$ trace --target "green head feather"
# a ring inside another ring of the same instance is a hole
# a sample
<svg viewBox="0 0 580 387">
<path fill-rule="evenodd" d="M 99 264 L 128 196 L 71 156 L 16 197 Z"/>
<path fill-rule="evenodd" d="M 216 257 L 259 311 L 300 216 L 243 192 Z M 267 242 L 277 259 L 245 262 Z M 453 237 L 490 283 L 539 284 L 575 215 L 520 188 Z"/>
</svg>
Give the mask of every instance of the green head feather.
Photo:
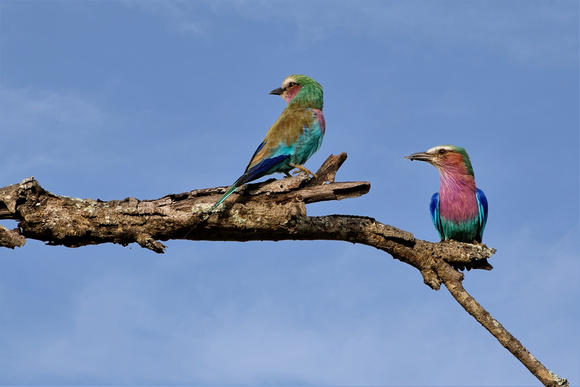
<svg viewBox="0 0 580 387">
<path fill-rule="evenodd" d="M 461 154 L 463 161 L 464 164 L 468 174 L 472 176 L 474 176 L 474 172 L 472 166 L 469 156 L 464 148 L 452 145 L 445 145 L 441 147 L 443 147 L 447 149 L 449 149 L 458 153 Z"/>
<path fill-rule="evenodd" d="M 323 109 L 323 90 L 321 85 L 313 79 L 307 76 L 299 74 L 295 74 L 286 78 L 283 84 L 284 86 L 292 82 L 296 83 L 301 86 L 300 90 L 296 95 L 288 104 L 298 107 L 304 107 L 313 108 L 321 110 Z"/>
</svg>

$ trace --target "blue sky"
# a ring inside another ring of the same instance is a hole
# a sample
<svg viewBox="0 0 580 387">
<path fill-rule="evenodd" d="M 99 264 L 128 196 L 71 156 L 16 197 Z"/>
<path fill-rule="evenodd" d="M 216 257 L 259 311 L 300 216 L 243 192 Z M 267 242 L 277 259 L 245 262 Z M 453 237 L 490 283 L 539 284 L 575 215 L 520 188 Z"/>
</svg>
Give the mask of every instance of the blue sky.
<svg viewBox="0 0 580 387">
<path fill-rule="evenodd" d="M 547 367 L 579 386 L 579 78 L 579 7 L 577 1 L 293 1 L 1 1 L 0 8 L 0 187 L 34 176 L 48 191 L 67 196 L 108 200 L 135 197 L 143 199 L 232 183 L 241 173 L 265 133 L 284 107 L 284 100 L 268 95 L 290 73 L 304 73 L 324 86 L 327 131 L 322 147 L 305 166 L 315 171 L 328 155 L 347 151 L 349 157 L 337 176 L 338 181 L 369 180 L 372 191 L 361 198 L 308 205 L 308 215 L 342 214 L 367 215 L 431 241 L 438 240 L 428 213 L 428 201 L 440 184 L 436 170 L 428 164 L 407 161 L 402 157 L 443 143 L 464 146 L 471 156 L 478 185 L 488 196 L 490 213 L 483 242 L 497 249 L 491 272 L 468 272 L 464 284 L 467 290 Z M 538 385 L 537 380 L 453 300 L 447 290 L 431 291 L 415 269 L 368 247 L 337 242 L 167 242 L 167 253 L 160 256 L 137 246 L 106 245 L 72 249 L 28 241 L 24 248 L 0 251 L 0 384 L 15 385 Z"/>
</svg>

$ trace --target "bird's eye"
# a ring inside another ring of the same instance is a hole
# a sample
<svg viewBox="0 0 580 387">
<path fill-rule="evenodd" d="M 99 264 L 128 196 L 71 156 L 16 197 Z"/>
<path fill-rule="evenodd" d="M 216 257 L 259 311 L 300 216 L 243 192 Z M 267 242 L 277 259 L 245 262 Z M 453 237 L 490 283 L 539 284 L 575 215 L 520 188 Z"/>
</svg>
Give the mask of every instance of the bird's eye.
<svg viewBox="0 0 580 387">
<path fill-rule="evenodd" d="M 288 88 L 290 88 L 298 84 L 294 82 L 290 82 L 288 85 Z"/>
<path fill-rule="evenodd" d="M 448 151 L 445 149 L 441 149 L 437 152 L 441 155 L 442 155 L 446 153 Z"/>
</svg>

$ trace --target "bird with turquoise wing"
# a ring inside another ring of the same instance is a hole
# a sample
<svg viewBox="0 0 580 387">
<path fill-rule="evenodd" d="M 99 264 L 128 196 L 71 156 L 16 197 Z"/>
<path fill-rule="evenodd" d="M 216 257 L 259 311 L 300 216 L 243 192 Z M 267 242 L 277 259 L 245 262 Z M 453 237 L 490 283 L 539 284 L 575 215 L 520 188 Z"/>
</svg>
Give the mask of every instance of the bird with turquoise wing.
<svg viewBox="0 0 580 387">
<path fill-rule="evenodd" d="M 323 90 L 320 84 L 313 79 L 304 75 L 294 74 L 285 78 L 281 87 L 270 91 L 271 95 L 280 95 L 288 104 L 277 120 L 269 129 L 262 143 L 258 146 L 244 172 L 228 189 L 209 211 L 212 212 L 235 191 L 242 185 L 268 175 L 278 172 L 290 176 L 289 172 L 296 168 L 304 172 L 315 175 L 302 165 L 320 148 L 325 131 L 325 120 L 323 114 Z"/>
<path fill-rule="evenodd" d="M 428 162 L 438 169 L 440 176 L 440 190 L 432 196 L 430 206 L 431 217 L 442 241 L 452 240 L 460 242 L 475 243 L 481 243 L 488 215 L 488 203 L 484 192 L 476 187 L 473 169 L 468 155 L 464 148 L 451 145 L 443 145 L 434 147 L 424 152 L 415 153 L 405 158 Z"/>
</svg>

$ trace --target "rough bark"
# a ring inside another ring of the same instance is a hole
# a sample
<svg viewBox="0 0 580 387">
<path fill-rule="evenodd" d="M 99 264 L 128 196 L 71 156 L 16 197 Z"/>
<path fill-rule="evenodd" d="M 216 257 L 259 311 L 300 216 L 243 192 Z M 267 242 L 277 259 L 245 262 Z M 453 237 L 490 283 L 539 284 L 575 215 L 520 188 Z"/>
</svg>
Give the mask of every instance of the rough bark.
<svg viewBox="0 0 580 387">
<path fill-rule="evenodd" d="M 14 248 L 23 246 L 27 238 L 41 240 L 51 245 L 74 247 L 105 243 L 117 243 L 123 245 L 134 243 L 158 253 L 163 253 L 166 247 L 160 242 L 172 239 L 223 241 L 277 240 L 338 240 L 363 244 L 377 248 L 418 269 L 427 285 L 437 290 L 443 282 L 457 301 L 546 386 L 568 385 L 567 381 L 551 373 L 465 291 L 462 285 L 463 274 L 455 269 L 493 269 L 487 261 L 496 251 L 486 246 L 452 242 L 433 243 L 417 239 L 410 233 L 379 222 L 372 218 L 351 215 L 307 216 L 305 205 L 314 202 L 359 197 L 370 190 L 370 182 L 334 182 L 336 173 L 346 158 L 346 153 L 336 156 L 330 156 L 312 179 L 304 174 L 278 180 L 269 180 L 263 183 L 244 185 L 213 213 L 207 212 L 227 187 L 202 189 L 180 194 L 171 194 L 155 200 L 140 200 L 133 198 L 109 201 L 73 198 L 53 194 L 43 189 L 33 177 L 0 189 L 0 219 L 13 219 L 19 221 L 18 228 L 12 231 L 0 225 L 0 247 Z"/>
</svg>

